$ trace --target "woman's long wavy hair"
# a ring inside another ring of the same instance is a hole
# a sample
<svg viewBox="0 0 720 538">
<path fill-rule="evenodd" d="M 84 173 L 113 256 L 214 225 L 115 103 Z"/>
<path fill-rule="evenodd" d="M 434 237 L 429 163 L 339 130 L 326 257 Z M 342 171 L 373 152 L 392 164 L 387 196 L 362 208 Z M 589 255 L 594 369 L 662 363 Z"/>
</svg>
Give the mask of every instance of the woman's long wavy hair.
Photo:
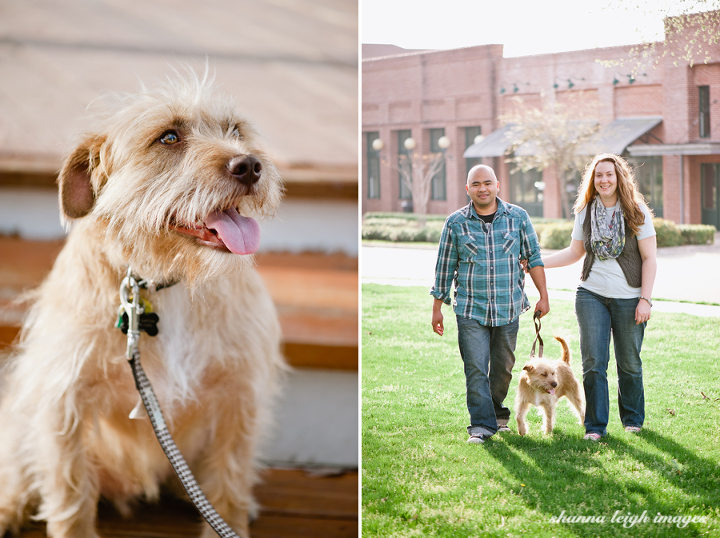
<svg viewBox="0 0 720 538">
<path fill-rule="evenodd" d="M 648 205 L 644 197 L 640 192 L 632 168 L 625 159 L 615 154 L 603 153 L 595 156 L 584 171 L 578 197 L 573 208 L 576 214 L 581 212 L 583 208 L 588 207 L 598 194 L 594 184 L 595 168 L 599 162 L 610 162 L 614 164 L 617 181 L 617 187 L 616 191 L 619 199 L 626 223 L 634 235 L 638 235 L 640 226 L 644 223 L 645 216 L 641 210 L 641 205 Z"/>
</svg>

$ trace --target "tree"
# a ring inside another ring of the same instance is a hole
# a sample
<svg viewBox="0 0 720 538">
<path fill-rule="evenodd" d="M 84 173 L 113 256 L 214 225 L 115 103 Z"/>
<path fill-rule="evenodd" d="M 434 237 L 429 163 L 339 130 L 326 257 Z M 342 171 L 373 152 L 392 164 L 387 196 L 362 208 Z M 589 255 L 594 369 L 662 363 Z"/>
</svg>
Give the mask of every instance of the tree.
<svg viewBox="0 0 720 538">
<path fill-rule="evenodd" d="M 412 151 L 408 154 L 400 156 L 398 166 L 394 167 L 398 172 L 403 182 L 411 192 L 413 204 L 413 212 L 418 215 L 418 227 L 423 227 L 426 223 L 427 209 L 430 198 L 433 178 L 441 170 L 445 163 L 445 157 L 444 152 L 425 154 Z"/>
<path fill-rule="evenodd" d="M 521 98 L 516 98 L 516 103 L 520 105 L 515 107 L 514 111 L 501 117 L 503 123 L 512 125 L 511 133 L 513 142 L 505 154 L 510 157 L 505 161 L 517 165 L 511 172 L 518 170 L 527 171 L 533 169 L 545 170 L 553 165 L 557 174 L 557 194 L 566 217 L 571 216 L 571 205 L 568 192 L 568 185 L 572 184 L 573 177 L 584 169 L 588 159 L 581 149 L 583 143 L 589 139 L 598 129 L 598 122 L 588 118 L 593 108 L 592 103 L 586 103 L 580 108 L 581 97 L 573 105 L 554 102 L 548 103 L 542 108 L 523 108 Z"/>
<path fill-rule="evenodd" d="M 669 2 L 660 2 L 653 0 L 638 1 L 618 0 L 611 9 L 641 11 L 650 14 L 655 14 L 663 19 L 665 40 L 661 42 L 647 40 L 643 35 L 641 28 L 637 30 L 644 42 L 632 48 L 628 58 L 619 62 L 615 61 L 600 62 L 606 65 L 622 64 L 629 63 L 633 64 L 633 75 L 637 75 L 639 71 L 646 67 L 659 65 L 665 58 L 670 57 L 675 65 L 684 62 L 692 66 L 699 62 L 708 63 L 711 59 L 711 47 L 720 43 L 720 0 L 673 0 Z"/>
</svg>

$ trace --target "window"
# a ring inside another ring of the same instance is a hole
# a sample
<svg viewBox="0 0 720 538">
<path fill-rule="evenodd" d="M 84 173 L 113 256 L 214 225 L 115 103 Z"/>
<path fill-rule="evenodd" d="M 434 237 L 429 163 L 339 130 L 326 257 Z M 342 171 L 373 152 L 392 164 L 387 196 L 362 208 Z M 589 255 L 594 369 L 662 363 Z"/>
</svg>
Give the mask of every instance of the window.
<svg viewBox="0 0 720 538">
<path fill-rule="evenodd" d="M 445 162 L 443 158 L 440 169 L 436 172 L 431 181 L 431 200 L 446 200 L 446 173 Z M 444 155 L 444 150 L 439 146 L 438 142 L 445 134 L 444 128 L 429 129 L 430 139 L 430 151 L 432 154 L 443 153 Z"/>
<path fill-rule="evenodd" d="M 523 172 L 519 170 L 510 174 L 510 202 L 521 207 L 526 210 L 531 217 L 543 217 L 543 194 L 544 184 L 542 180 L 542 172 L 535 169 Z"/>
<path fill-rule="evenodd" d="M 372 145 L 374 140 L 379 139 L 379 132 L 365 132 L 366 154 L 366 167 L 367 199 L 378 199 L 381 197 L 380 188 L 380 161 L 379 152 L 374 149 Z"/>
<path fill-rule="evenodd" d="M 411 138 L 411 130 L 407 129 L 408 130 L 401 130 L 397 131 L 398 163 L 398 168 L 401 168 L 403 160 L 410 159 L 410 151 L 405 148 L 404 143 L 406 139 Z M 402 174 L 398 173 L 399 189 L 399 199 L 404 200 L 408 200 L 412 199 L 412 194 L 410 189 L 403 180 Z M 412 163 L 410 160 L 408 164 L 412 171 Z"/>
<path fill-rule="evenodd" d="M 710 86 L 699 86 L 699 136 L 702 138 L 706 138 L 710 137 Z"/>
<path fill-rule="evenodd" d="M 656 217 L 663 218 L 663 165 L 661 156 L 652 156 L 650 157 L 628 157 L 628 162 L 633 168 L 635 172 L 635 176 L 640 192 L 642 193 Z"/>
<path fill-rule="evenodd" d="M 482 130 L 480 126 L 476 126 L 472 127 L 465 127 L 465 150 L 471 146 L 475 143 L 475 138 L 482 134 Z M 482 164 L 482 158 L 465 158 L 466 166 L 466 177 L 470 170 L 470 169 L 479 164 Z"/>
</svg>

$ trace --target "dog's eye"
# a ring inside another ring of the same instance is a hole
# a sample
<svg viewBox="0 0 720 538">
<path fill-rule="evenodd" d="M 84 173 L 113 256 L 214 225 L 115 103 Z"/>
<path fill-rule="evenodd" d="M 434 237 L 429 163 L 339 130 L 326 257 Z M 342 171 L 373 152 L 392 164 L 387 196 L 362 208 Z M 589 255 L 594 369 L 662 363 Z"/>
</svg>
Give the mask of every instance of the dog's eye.
<svg viewBox="0 0 720 538">
<path fill-rule="evenodd" d="M 172 130 L 164 132 L 159 139 L 160 143 L 167 145 L 172 145 L 178 143 L 180 139 L 176 131 Z"/>
<path fill-rule="evenodd" d="M 543 373 L 542 375 L 543 377 L 547 377 L 549 375 L 547 373 Z"/>
<path fill-rule="evenodd" d="M 236 126 L 232 129 L 231 135 L 234 137 L 241 140 L 243 139 L 243 137 L 238 127 Z"/>
</svg>

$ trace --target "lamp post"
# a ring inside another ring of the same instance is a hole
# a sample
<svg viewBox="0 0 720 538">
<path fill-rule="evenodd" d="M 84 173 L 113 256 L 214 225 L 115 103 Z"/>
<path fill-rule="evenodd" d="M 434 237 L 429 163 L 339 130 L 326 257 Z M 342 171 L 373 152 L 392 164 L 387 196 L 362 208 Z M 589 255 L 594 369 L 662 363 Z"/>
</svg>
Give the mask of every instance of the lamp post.
<svg viewBox="0 0 720 538">
<path fill-rule="evenodd" d="M 373 163 L 368 162 L 368 198 L 380 198 L 380 171 L 381 151 L 385 145 L 381 138 L 377 138 L 372 141 L 371 146 L 374 151 L 375 151 L 377 160 L 372 162 Z"/>
<path fill-rule="evenodd" d="M 443 136 L 438 139 L 438 145 L 443 152 L 444 153 L 446 149 L 450 146 L 451 142 L 449 138 L 447 136 Z"/>
<path fill-rule="evenodd" d="M 413 151 L 416 146 L 416 141 L 412 137 L 408 137 L 403 144 L 408 153 L 409 167 L 411 175 L 412 174 L 416 172 L 412 170 L 412 157 Z M 413 202 L 412 198 L 409 200 L 403 200 L 401 204 L 404 213 L 413 213 Z M 410 183 L 413 183 L 412 175 L 410 177 Z M 412 188 L 411 190 L 411 197 L 412 195 Z"/>
</svg>

